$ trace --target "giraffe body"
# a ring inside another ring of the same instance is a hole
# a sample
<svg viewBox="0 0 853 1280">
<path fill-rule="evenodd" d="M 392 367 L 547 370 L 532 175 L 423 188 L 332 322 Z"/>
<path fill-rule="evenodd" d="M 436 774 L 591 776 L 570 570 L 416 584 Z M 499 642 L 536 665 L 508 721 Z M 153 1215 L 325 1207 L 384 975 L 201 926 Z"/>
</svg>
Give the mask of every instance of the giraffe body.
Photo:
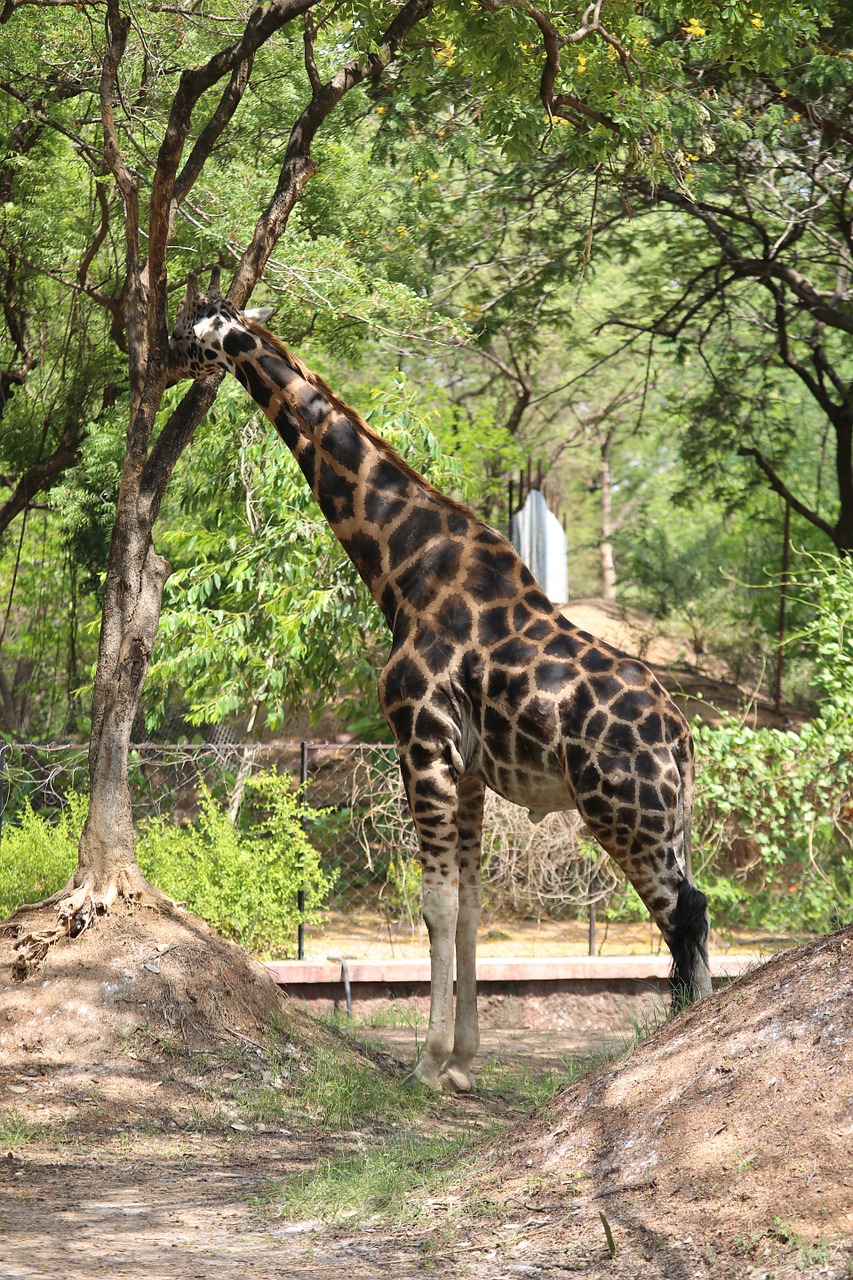
<svg viewBox="0 0 853 1280">
<path fill-rule="evenodd" d="M 474 1088 L 470 1067 L 478 1046 L 475 953 L 481 894 L 480 861 L 484 793 L 487 786 L 540 819 L 550 812 L 576 808 L 592 833 L 625 872 L 671 947 L 674 979 L 692 996 L 709 993 L 706 898 L 690 883 L 686 865 L 693 794 L 693 748 L 688 723 L 646 667 L 575 627 L 555 609 L 506 539 L 427 483 L 273 336 L 220 297 L 216 280 L 204 296 L 192 280 L 176 322 L 174 342 L 189 374 L 199 377 L 224 364 L 264 410 L 296 458 L 326 518 L 377 601 L 393 635 L 390 657 L 379 678 L 380 702 L 397 746 L 404 785 L 418 834 L 423 875 L 423 908 L 431 949 L 431 1011 L 424 1051 L 413 1077 L 432 1087 Z M 456 955 L 456 1010 L 453 1022 L 453 951 Z"/>
</svg>

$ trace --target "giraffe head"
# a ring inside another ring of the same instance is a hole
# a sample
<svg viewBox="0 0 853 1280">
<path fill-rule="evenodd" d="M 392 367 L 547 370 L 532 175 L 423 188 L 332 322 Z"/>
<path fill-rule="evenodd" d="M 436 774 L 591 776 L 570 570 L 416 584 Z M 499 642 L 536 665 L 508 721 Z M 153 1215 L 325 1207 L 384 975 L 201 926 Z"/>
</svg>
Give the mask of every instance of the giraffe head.
<svg viewBox="0 0 853 1280">
<path fill-rule="evenodd" d="M 182 360 L 187 374 L 196 378 L 205 376 L 219 366 L 227 366 L 228 362 L 224 343 L 227 335 L 236 331 L 245 333 L 251 330 L 253 324 L 265 321 L 273 313 L 273 308 L 268 306 L 249 308 L 242 312 L 227 298 L 222 296 L 220 289 L 220 268 L 216 265 L 213 269 L 207 293 L 202 292 L 193 273 L 188 274 L 186 293 L 178 308 L 171 344 L 174 353 Z"/>
</svg>

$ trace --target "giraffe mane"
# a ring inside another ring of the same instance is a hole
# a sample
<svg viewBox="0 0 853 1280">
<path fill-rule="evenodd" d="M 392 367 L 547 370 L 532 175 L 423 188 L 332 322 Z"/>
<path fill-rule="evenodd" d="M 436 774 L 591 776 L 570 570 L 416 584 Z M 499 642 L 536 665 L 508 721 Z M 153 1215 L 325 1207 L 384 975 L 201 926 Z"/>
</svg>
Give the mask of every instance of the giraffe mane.
<svg viewBox="0 0 853 1280">
<path fill-rule="evenodd" d="M 427 480 L 394 449 L 392 445 L 370 426 L 362 416 L 332 391 L 322 377 L 306 366 L 298 357 L 294 355 L 281 339 L 262 324 L 243 316 L 244 323 L 251 332 L 275 348 L 299 375 L 320 391 L 322 395 L 383 453 L 398 466 L 405 475 L 448 506 L 462 513 L 476 523 L 485 527 L 485 523 L 465 504 L 449 497 Z"/>
</svg>

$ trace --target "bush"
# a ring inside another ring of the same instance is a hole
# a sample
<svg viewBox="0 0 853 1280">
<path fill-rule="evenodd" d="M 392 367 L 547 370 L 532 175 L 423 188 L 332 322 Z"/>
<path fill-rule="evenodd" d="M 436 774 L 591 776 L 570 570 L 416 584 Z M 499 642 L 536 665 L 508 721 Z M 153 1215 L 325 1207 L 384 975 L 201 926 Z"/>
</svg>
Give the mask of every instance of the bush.
<svg viewBox="0 0 853 1280">
<path fill-rule="evenodd" d="M 816 683 L 823 697 L 816 716 L 795 732 L 767 729 L 753 730 L 732 719 L 718 728 L 694 726 L 698 764 L 696 820 L 697 873 L 714 909 L 730 923 L 793 931 L 831 929 L 853 917 L 853 687 L 850 674 L 853 669 L 853 564 L 846 560 L 815 561 L 821 600 L 808 636 L 816 654 Z"/>
<path fill-rule="evenodd" d="M 291 790 L 291 778 L 265 772 L 246 782 L 246 795 L 252 802 L 252 824 L 236 828 L 207 791 L 201 794 L 199 818 L 193 825 L 179 825 L 169 818 L 152 819 L 137 832 L 137 855 L 142 874 L 221 933 L 261 955 L 274 951 L 283 956 L 295 951 L 299 919 L 298 892 L 305 887 L 305 921 L 314 922 L 333 885 L 334 877 L 321 868 L 320 856 L 300 827 L 299 796 Z M 87 799 L 73 793 L 55 821 L 34 811 L 26 801 L 15 824 L 5 824 L 0 842 L 0 918 L 24 903 L 45 897 L 62 886 L 76 867 L 78 845 L 87 810 Z"/>
<path fill-rule="evenodd" d="M 56 823 L 33 811 L 29 800 L 25 800 L 15 824 L 4 823 L 0 848 L 0 918 L 5 917 L 22 904 L 40 900 L 61 889 L 76 867 L 78 843 L 87 812 L 87 801 L 82 797 L 72 792 Z"/>
<path fill-rule="evenodd" d="M 251 826 L 235 827 L 206 790 L 201 794 L 199 819 L 192 826 L 177 826 L 167 818 L 155 818 L 138 831 L 137 855 L 142 874 L 226 936 L 264 956 L 272 951 L 285 955 L 295 951 L 298 921 L 314 922 L 332 887 L 334 878 L 322 869 L 319 855 L 300 826 L 299 795 L 291 790 L 290 776 L 264 773 L 246 781 L 246 795 L 255 819 Z M 297 895 L 304 886 L 306 911 L 300 918 Z"/>
</svg>

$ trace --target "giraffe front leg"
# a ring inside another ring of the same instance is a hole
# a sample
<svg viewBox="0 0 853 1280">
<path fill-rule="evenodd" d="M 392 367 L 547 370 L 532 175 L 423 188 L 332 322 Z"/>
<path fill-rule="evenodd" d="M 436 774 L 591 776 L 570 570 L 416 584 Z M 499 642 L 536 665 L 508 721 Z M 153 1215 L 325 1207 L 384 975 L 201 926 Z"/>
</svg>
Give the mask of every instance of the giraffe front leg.
<svg viewBox="0 0 853 1280">
<path fill-rule="evenodd" d="M 423 875 L 423 896 L 422 909 L 430 941 L 431 982 L 429 1022 L 422 1057 L 405 1083 L 419 1083 L 434 1089 L 442 1088 L 440 1075 L 453 1047 L 453 961 L 459 909 L 458 824 L 458 775 L 441 755 L 425 759 L 420 752 L 417 766 L 401 748 L 400 764 L 410 809 L 418 834 Z"/>
<path fill-rule="evenodd" d="M 476 970 L 476 942 L 481 911 L 482 889 L 480 865 L 481 857 L 483 811 L 485 787 L 481 780 L 470 775 L 461 777 L 459 785 L 459 909 L 456 928 L 456 1010 L 453 1050 L 439 1079 L 444 1088 L 462 1092 L 474 1092 L 476 1083 L 470 1067 L 479 1047 Z"/>
<path fill-rule="evenodd" d="M 406 1084 L 420 1083 L 431 1089 L 439 1090 L 443 1087 L 442 1070 L 453 1048 L 453 955 L 458 913 L 458 900 L 455 886 L 424 884 L 422 909 L 430 941 L 430 1007 L 429 1020 L 423 1052 L 414 1070 L 406 1080 Z"/>
</svg>

